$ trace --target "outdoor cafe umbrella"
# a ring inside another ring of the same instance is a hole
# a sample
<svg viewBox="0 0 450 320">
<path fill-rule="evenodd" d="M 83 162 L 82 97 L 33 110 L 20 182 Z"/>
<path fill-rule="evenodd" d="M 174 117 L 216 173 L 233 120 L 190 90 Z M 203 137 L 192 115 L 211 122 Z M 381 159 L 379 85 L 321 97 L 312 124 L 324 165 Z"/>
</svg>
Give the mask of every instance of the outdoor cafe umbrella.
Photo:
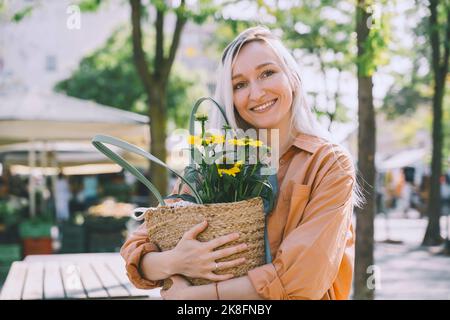
<svg viewBox="0 0 450 320">
<path fill-rule="evenodd" d="M 139 146 L 147 147 L 149 142 L 149 117 L 106 106 L 90 101 L 79 99 L 56 93 L 30 92 L 23 94 L 17 93 L 4 96 L 0 95 L 0 145 L 13 143 L 35 141 L 91 140 L 93 136 L 100 133 L 117 137 Z"/>
</svg>

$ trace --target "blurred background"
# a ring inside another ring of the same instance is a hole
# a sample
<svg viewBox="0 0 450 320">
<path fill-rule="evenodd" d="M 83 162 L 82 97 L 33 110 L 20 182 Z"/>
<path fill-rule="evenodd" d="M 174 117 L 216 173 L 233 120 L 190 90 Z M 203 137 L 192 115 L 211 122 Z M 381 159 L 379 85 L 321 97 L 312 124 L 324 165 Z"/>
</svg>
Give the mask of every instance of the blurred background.
<svg viewBox="0 0 450 320">
<path fill-rule="evenodd" d="M 198 98 L 213 95 L 216 71 L 224 47 L 245 28 L 261 24 L 268 26 L 281 38 L 297 60 L 302 70 L 302 81 L 309 103 L 335 139 L 349 149 L 357 164 L 367 200 L 364 207 L 355 211 L 357 241 L 353 299 L 450 299 L 450 224 L 450 112 L 448 72 L 450 1 L 420 0 L 333 0 L 245 0 L 80 0 L 0 0 L 0 287 L 8 273 L 11 263 L 29 255 L 98 252 L 118 252 L 125 238 L 137 225 L 130 217 L 132 208 L 149 205 L 153 201 L 145 187 L 97 151 L 89 142 L 96 133 L 112 135 L 148 150 L 177 170 L 182 170 L 185 162 L 173 149 L 172 131 L 187 127 L 191 107 Z M 139 168 L 161 190 L 171 190 L 175 179 L 161 168 L 151 167 L 144 159 L 113 149 Z"/>
</svg>

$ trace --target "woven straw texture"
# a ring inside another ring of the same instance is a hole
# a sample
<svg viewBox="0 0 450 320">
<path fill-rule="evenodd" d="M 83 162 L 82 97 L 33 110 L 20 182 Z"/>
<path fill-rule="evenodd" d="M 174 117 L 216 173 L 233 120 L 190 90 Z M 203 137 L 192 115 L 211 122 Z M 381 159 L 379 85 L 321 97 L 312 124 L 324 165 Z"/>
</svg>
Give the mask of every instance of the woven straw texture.
<svg viewBox="0 0 450 320">
<path fill-rule="evenodd" d="M 216 261 L 219 262 L 233 260 L 242 257 L 246 257 L 246 263 L 236 267 L 218 270 L 216 274 L 223 274 L 232 273 L 237 277 L 245 275 L 250 270 L 265 263 L 264 245 L 264 233 L 265 219 L 262 200 L 259 196 L 248 200 L 230 203 L 207 204 L 172 208 L 167 206 L 148 209 L 145 215 L 150 241 L 155 243 L 162 251 L 170 250 L 175 247 L 185 232 L 206 219 L 208 223 L 207 229 L 200 234 L 197 239 L 204 242 L 235 232 L 239 232 L 240 238 L 215 249 L 218 250 L 242 243 L 246 243 L 249 247 L 244 251 Z M 211 283 L 209 280 L 188 278 L 193 285 L 201 285 Z M 163 288 L 169 288 L 172 282 L 165 280 Z"/>
</svg>

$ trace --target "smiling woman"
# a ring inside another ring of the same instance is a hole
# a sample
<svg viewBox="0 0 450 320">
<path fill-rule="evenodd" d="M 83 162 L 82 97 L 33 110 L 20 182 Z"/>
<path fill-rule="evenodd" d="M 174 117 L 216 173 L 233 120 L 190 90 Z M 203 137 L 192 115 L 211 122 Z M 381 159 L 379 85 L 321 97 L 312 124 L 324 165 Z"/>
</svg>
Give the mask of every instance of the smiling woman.
<svg viewBox="0 0 450 320">
<path fill-rule="evenodd" d="M 267 141 L 273 149 L 278 148 L 280 165 L 277 175 L 280 192 L 275 206 L 267 219 L 267 229 L 272 261 L 249 271 L 245 277 L 218 276 L 214 272 L 224 267 L 217 263 L 218 257 L 229 256 L 245 250 L 245 246 L 238 246 L 220 250 L 220 246 L 236 239 L 240 236 L 234 233 L 204 243 L 196 240 L 197 236 L 207 227 L 206 223 L 196 226 L 186 233 L 173 250 L 162 252 L 149 240 L 144 225 L 131 235 L 120 251 L 126 261 L 128 274 L 134 285 L 143 288 L 151 288 L 161 285 L 161 280 L 171 277 L 173 284 L 170 289 L 160 291 L 163 299 L 348 299 L 351 289 L 354 261 L 354 234 L 352 224 L 353 206 L 361 203 L 355 176 L 355 170 L 351 158 L 343 148 L 330 142 L 328 132 L 320 126 L 304 97 L 297 63 L 278 38 L 264 27 L 255 27 L 245 31 L 229 44 L 225 50 L 219 67 L 215 98 L 225 109 L 226 115 L 233 129 L 259 129 L 278 130 L 280 141 Z M 183 276 L 193 276 L 207 279 L 214 275 L 214 284 L 192 286 Z M 223 128 L 222 115 L 212 110 L 210 128 Z M 243 261 L 231 261 L 237 265 Z"/>
</svg>

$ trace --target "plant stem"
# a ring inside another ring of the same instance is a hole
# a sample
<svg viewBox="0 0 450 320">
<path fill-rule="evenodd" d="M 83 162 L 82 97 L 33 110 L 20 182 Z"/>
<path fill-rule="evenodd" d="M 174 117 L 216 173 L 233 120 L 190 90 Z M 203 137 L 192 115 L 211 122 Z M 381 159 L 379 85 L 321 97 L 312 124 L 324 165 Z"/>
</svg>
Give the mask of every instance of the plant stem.
<svg viewBox="0 0 450 320">
<path fill-rule="evenodd" d="M 256 165 L 254 165 L 251 172 L 250 176 L 252 176 L 253 175 L 256 168 Z M 247 184 L 244 191 L 244 196 L 246 193 L 248 188 L 248 184 Z"/>
<path fill-rule="evenodd" d="M 262 189 L 264 185 L 263 183 L 260 183 L 261 185 L 260 189 L 258 193 L 258 196 L 260 196 Z"/>
</svg>

